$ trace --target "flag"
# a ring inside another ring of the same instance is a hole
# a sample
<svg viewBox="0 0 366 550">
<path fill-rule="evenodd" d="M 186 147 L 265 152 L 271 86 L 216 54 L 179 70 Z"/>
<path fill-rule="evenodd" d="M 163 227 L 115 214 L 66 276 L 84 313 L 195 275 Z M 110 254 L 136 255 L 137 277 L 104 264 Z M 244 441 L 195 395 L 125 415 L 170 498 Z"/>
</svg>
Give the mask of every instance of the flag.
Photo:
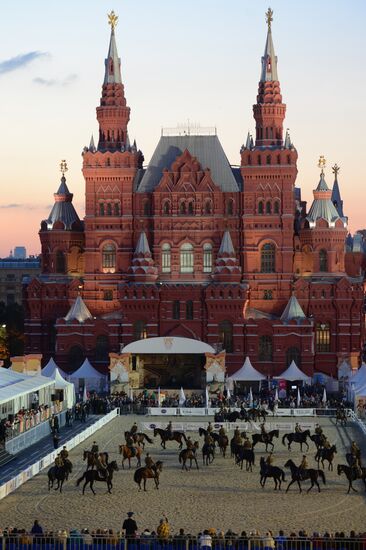
<svg viewBox="0 0 366 550">
<path fill-rule="evenodd" d="M 278 390 L 278 388 L 276 387 L 274 399 L 275 401 L 279 401 Z"/>
<path fill-rule="evenodd" d="M 161 403 L 161 398 L 160 389 L 160 385 L 158 388 L 158 407 L 160 407 Z"/>
<path fill-rule="evenodd" d="M 253 396 L 252 389 L 250 386 L 249 397 L 249 406 L 252 407 L 253 407 Z"/>
<path fill-rule="evenodd" d="M 300 390 L 298 386 L 297 393 L 297 407 L 300 407 L 301 403 L 301 399 Z"/>
<path fill-rule="evenodd" d="M 130 387 L 129 392 L 129 397 L 130 401 L 134 402 L 133 401 L 134 396 L 133 393 L 133 389 L 134 388 Z"/>
<path fill-rule="evenodd" d="M 227 399 L 229 400 L 231 397 L 231 395 L 229 387 L 227 385 L 227 390 L 226 388 L 227 392 Z"/>
<path fill-rule="evenodd" d="M 82 400 L 83 402 L 87 402 L 88 401 L 88 397 L 87 392 L 86 384 L 85 382 L 83 392 L 83 396 Z"/>
<path fill-rule="evenodd" d="M 207 385 L 206 387 L 205 396 L 206 408 L 208 408 L 210 404 L 209 393 Z"/>
<path fill-rule="evenodd" d="M 326 404 L 327 400 L 327 396 L 326 389 L 324 386 L 322 401 L 323 404 Z"/>
<path fill-rule="evenodd" d="M 179 406 L 183 407 L 185 403 L 186 399 L 186 397 L 183 389 L 181 386 L 179 397 Z"/>
</svg>

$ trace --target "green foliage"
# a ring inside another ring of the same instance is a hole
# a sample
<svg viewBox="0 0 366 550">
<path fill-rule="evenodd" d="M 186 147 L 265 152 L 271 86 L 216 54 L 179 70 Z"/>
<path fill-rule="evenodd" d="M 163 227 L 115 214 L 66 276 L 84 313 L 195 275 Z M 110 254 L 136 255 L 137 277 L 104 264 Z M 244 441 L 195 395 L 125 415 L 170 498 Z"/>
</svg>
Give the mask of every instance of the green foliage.
<svg viewBox="0 0 366 550">
<path fill-rule="evenodd" d="M 0 301 L 0 360 L 4 361 L 5 366 L 10 366 L 10 357 L 24 354 L 24 312 L 23 307 L 15 303 L 8 305 Z M 1 327 L 6 324 L 5 328 Z"/>
</svg>

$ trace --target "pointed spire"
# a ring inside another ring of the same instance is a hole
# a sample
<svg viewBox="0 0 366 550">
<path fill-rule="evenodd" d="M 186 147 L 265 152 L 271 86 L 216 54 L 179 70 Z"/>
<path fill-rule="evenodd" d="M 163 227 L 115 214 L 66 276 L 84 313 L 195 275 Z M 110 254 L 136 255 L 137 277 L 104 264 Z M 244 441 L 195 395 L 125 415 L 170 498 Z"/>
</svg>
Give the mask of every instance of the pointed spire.
<svg viewBox="0 0 366 550">
<path fill-rule="evenodd" d="M 158 271 L 155 265 L 151 252 L 145 231 L 141 231 L 133 257 L 131 266 L 128 271 L 130 278 L 142 282 L 153 282 L 157 279 Z"/>
<path fill-rule="evenodd" d="M 294 293 L 293 293 L 284 310 L 281 316 L 281 320 L 286 322 L 295 319 L 295 320 L 300 319 L 304 319 L 306 318 L 305 314 Z"/>
<path fill-rule="evenodd" d="M 89 319 L 93 318 L 89 310 L 83 300 L 80 294 L 79 294 L 64 319 L 68 322 L 76 320 L 80 323 L 82 323 Z"/>
<path fill-rule="evenodd" d="M 245 148 L 250 150 L 251 149 L 252 137 L 249 131 L 248 131 L 245 147 Z"/>
<path fill-rule="evenodd" d="M 337 210 L 340 217 L 344 217 L 343 210 L 343 202 L 341 198 L 339 186 L 338 181 L 338 174 L 340 170 L 340 169 L 336 163 L 332 168 L 335 178 L 332 191 L 331 199 L 334 205 Z"/>
<path fill-rule="evenodd" d="M 111 27 L 111 33 L 108 54 L 105 60 L 105 71 L 104 84 L 120 84 L 122 83 L 120 66 L 121 62 L 118 54 L 114 30 L 117 23 L 118 17 L 114 14 L 113 10 L 108 16 Z"/>
<path fill-rule="evenodd" d="M 284 147 L 285 149 L 289 149 L 292 148 L 292 144 L 290 136 L 289 129 L 286 129 L 286 134 L 285 138 Z"/>
<path fill-rule="evenodd" d="M 89 147 L 89 151 L 93 152 L 97 151 L 96 150 L 93 134 L 91 136 Z"/>
<path fill-rule="evenodd" d="M 229 230 L 226 230 L 223 236 L 218 254 L 220 256 L 226 255 L 235 258 L 235 252 L 231 237 Z"/>
<path fill-rule="evenodd" d="M 229 230 L 225 230 L 217 256 L 215 269 L 212 275 L 215 280 L 221 280 L 231 282 L 236 282 L 240 280 L 241 273 L 233 244 Z"/>
<path fill-rule="evenodd" d="M 275 54 L 272 37 L 271 28 L 271 24 L 273 20 L 273 11 L 269 7 L 266 13 L 266 17 L 268 28 L 266 43 L 263 57 L 262 58 L 261 82 L 274 81 L 278 81 L 277 68 L 277 58 Z"/>
<path fill-rule="evenodd" d="M 67 170 L 67 166 L 66 161 L 62 160 L 60 167 L 62 175 L 60 184 L 56 193 L 54 193 L 54 204 L 47 220 L 45 220 L 47 224 L 47 229 L 53 229 L 55 222 L 62 222 L 65 230 L 69 230 L 74 229 L 81 230 L 82 228 L 78 215 L 72 203 L 73 195 L 69 190 L 66 181 L 65 174 Z"/>
<path fill-rule="evenodd" d="M 134 254 L 134 256 L 138 256 L 140 254 L 145 255 L 150 255 L 151 257 L 151 253 L 149 245 L 146 234 L 143 230 L 139 237 Z"/>
</svg>

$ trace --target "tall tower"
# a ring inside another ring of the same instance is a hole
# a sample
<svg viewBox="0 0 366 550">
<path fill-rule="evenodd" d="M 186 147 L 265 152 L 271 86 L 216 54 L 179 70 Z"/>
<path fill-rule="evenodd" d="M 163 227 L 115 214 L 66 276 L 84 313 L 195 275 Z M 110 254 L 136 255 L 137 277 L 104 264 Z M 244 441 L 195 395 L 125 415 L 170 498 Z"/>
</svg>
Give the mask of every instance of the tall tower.
<svg viewBox="0 0 366 550">
<path fill-rule="evenodd" d="M 131 147 L 128 135 L 128 125 L 131 109 L 127 106 L 121 74 L 121 63 L 117 50 L 115 31 L 118 18 L 113 11 L 108 16 L 111 29 L 108 53 L 105 62 L 105 69 L 100 104 L 96 109 L 99 126 L 99 138 L 97 148 L 92 137 L 89 147 L 85 147 L 83 153 L 83 172 L 86 188 L 85 245 L 85 283 L 83 296 L 94 315 L 118 308 L 117 293 L 117 285 L 128 271 L 133 251 L 132 194 L 134 180 L 143 160 L 142 152 L 138 151 L 135 142 Z"/>
<path fill-rule="evenodd" d="M 241 172 L 244 182 L 244 189 L 242 195 L 242 232 L 243 236 L 242 261 L 245 282 L 251 283 L 250 306 L 267 312 L 281 313 L 291 294 L 291 283 L 293 276 L 293 235 L 295 207 L 294 186 L 297 173 L 297 152 L 292 144 L 288 130 L 283 140 L 283 123 L 287 106 L 283 102 L 278 78 L 277 63 L 272 36 L 273 11 L 269 8 L 266 15 L 268 29 L 264 53 L 261 62 L 261 73 L 258 88 L 257 103 L 252 107 L 256 126 L 255 143 L 249 134 L 246 143 L 241 150 Z"/>
</svg>

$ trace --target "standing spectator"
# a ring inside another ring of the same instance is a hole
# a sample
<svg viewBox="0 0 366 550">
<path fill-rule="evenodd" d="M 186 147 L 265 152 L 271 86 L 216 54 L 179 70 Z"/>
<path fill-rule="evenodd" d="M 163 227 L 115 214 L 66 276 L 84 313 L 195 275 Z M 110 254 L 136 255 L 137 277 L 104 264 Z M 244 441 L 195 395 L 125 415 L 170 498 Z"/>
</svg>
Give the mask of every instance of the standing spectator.
<svg viewBox="0 0 366 550">
<path fill-rule="evenodd" d="M 53 437 L 53 441 L 54 449 L 57 449 L 59 445 L 59 439 L 60 439 L 58 434 L 56 433 L 54 433 L 52 437 Z"/>
<path fill-rule="evenodd" d="M 34 520 L 34 523 L 31 530 L 31 534 L 36 534 L 41 535 L 43 534 L 43 530 L 38 520 Z"/>
<path fill-rule="evenodd" d="M 159 524 L 157 528 L 157 534 L 160 540 L 160 542 L 164 542 L 168 540 L 170 533 L 170 526 L 167 518 L 164 514 L 164 517 L 161 519 Z"/>
<path fill-rule="evenodd" d="M 136 533 L 138 529 L 136 521 L 132 518 L 132 517 L 134 513 L 132 512 L 128 512 L 127 515 L 127 519 L 125 519 L 123 523 L 122 528 L 125 532 L 126 539 L 127 538 L 134 538 L 136 537 Z"/>
<path fill-rule="evenodd" d="M 199 542 L 201 550 L 211 550 L 212 546 L 212 538 L 210 535 L 208 530 L 204 530 L 203 534 L 199 537 Z"/>
</svg>

